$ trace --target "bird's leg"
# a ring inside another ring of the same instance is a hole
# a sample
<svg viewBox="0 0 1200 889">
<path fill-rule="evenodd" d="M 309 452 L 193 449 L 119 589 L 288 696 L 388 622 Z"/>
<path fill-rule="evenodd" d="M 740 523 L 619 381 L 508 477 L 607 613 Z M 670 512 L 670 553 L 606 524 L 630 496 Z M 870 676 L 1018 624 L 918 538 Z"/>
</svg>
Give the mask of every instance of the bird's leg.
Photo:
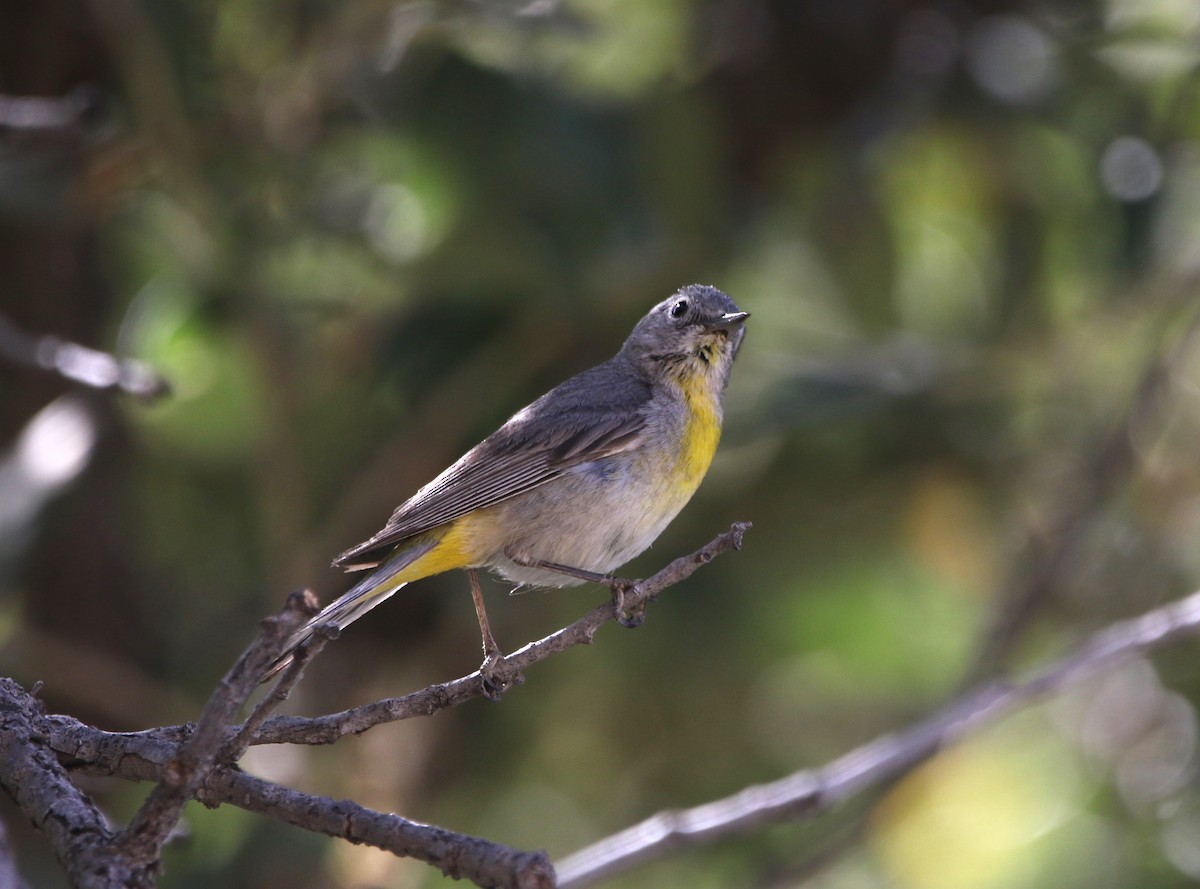
<svg viewBox="0 0 1200 889">
<path fill-rule="evenodd" d="M 492 633 L 478 577 L 477 569 L 467 567 L 466 571 L 469 581 L 474 605 L 481 633 L 484 658 L 480 670 L 484 695 L 490 700 L 499 702 L 510 682 L 497 676 L 496 669 L 503 660 L 503 654 Z"/>
<path fill-rule="evenodd" d="M 610 589 L 616 620 L 624 627 L 635 628 L 641 625 L 645 618 L 645 602 L 627 611 L 624 605 L 624 595 L 641 581 L 625 579 L 544 560 L 523 560 L 508 553 L 509 558 L 515 563 L 523 567 L 529 567 L 547 570 L 585 581 L 606 586 Z"/>
</svg>

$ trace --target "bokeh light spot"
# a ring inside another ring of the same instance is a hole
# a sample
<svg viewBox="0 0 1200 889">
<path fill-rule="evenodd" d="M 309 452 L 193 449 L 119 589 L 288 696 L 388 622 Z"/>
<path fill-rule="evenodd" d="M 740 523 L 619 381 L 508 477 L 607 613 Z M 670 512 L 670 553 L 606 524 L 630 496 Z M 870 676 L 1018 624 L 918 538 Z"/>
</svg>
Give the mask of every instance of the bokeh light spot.
<svg viewBox="0 0 1200 889">
<path fill-rule="evenodd" d="M 1113 140 L 1104 151 L 1100 165 L 1100 175 L 1103 186 L 1108 193 L 1119 200 L 1127 202 L 1141 201 L 1159 192 L 1163 178 L 1163 167 L 1157 151 L 1146 141 L 1138 137 L 1122 136 Z"/>
</svg>

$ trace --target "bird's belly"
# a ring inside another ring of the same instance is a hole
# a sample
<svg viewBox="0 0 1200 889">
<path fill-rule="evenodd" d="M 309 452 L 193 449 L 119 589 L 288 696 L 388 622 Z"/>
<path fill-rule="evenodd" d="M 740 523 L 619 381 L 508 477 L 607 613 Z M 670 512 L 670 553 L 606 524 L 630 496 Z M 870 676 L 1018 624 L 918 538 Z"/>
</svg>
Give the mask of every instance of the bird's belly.
<svg viewBox="0 0 1200 889">
<path fill-rule="evenodd" d="M 693 495 L 702 474 L 681 472 L 676 454 L 669 454 L 666 466 L 623 455 L 577 466 L 558 478 L 513 499 L 486 509 L 488 521 L 503 532 L 485 565 L 508 579 L 524 584 L 558 587 L 578 585 L 582 581 L 556 572 L 520 564 L 540 561 L 551 562 L 592 572 L 610 573 L 648 548 Z"/>
</svg>

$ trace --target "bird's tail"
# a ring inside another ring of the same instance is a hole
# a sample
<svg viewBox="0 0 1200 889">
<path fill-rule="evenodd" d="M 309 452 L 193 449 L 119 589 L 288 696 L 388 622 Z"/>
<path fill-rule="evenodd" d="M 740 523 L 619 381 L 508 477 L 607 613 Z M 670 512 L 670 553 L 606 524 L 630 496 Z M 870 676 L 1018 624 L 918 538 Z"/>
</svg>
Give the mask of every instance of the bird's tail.
<svg viewBox="0 0 1200 889">
<path fill-rule="evenodd" d="M 291 663 L 298 649 L 308 644 L 319 627 L 330 625 L 343 629 L 383 602 L 405 585 L 408 580 L 398 581 L 397 576 L 432 549 L 437 541 L 426 541 L 402 550 L 373 570 L 344 594 L 319 612 L 292 635 L 280 656 L 264 674 L 261 681 L 268 681 Z"/>
</svg>

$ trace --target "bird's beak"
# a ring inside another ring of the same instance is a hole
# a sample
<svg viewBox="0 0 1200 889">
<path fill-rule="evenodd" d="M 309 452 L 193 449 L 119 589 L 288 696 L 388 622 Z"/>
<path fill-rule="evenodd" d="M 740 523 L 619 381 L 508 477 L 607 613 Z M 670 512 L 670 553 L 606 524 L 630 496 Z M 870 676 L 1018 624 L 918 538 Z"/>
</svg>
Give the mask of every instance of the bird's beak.
<svg viewBox="0 0 1200 889">
<path fill-rule="evenodd" d="M 729 331 L 741 325 L 750 315 L 749 312 L 736 312 L 726 313 L 716 319 L 704 323 L 705 328 L 710 331 Z"/>
</svg>

